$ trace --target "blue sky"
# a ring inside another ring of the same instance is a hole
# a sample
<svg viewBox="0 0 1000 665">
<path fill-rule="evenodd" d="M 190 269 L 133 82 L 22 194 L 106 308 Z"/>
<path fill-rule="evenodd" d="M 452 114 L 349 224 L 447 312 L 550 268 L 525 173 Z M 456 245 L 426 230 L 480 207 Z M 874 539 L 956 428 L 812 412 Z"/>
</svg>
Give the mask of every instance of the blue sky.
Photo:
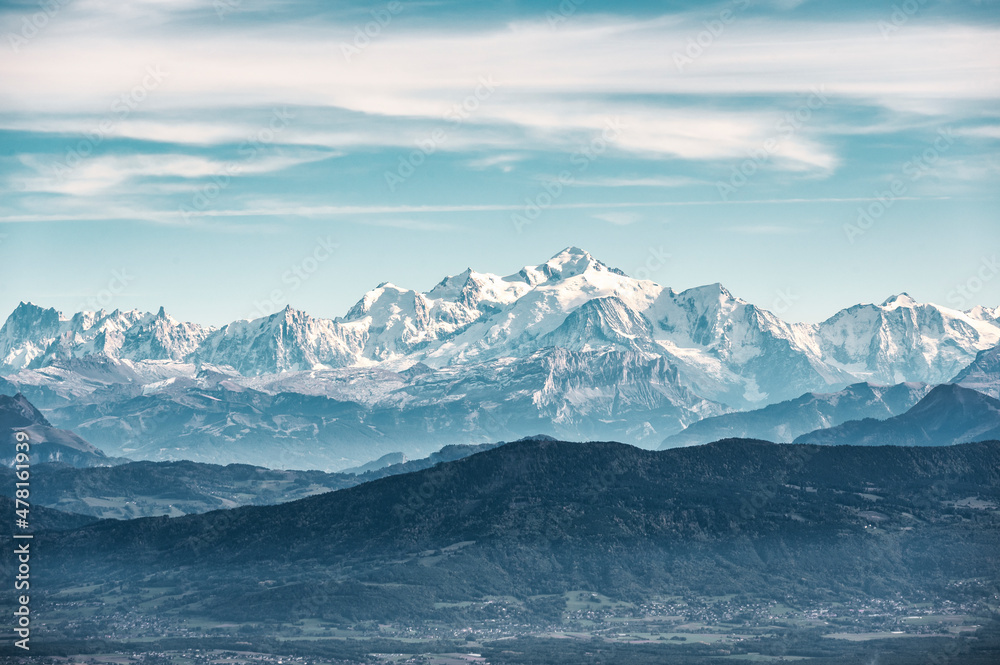
<svg viewBox="0 0 1000 665">
<path fill-rule="evenodd" d="M 716 3 L 540 2 L 393 2 L 355 3 L 153 0 L 52 0 L 43 4 L 0 2 L 0 313 L 26 299 L 69 312 L 95 306 L 167 310 L 180 319 L 220 324 L 289 303 L 318 316 L 338 316 L 382 280 L 422 290 L 466 268 L 508 274 L 575 244 L 627 272 L 680 289 L 714 282 L 791 320 L 817 321 L 855 302 L 877 302 L 903 290 L 920 300 L 963 308 L 1000 305 L 998 183 L 1000 170 L 1000 5 L 996 2 L 728 2 Z"/>
</svg>

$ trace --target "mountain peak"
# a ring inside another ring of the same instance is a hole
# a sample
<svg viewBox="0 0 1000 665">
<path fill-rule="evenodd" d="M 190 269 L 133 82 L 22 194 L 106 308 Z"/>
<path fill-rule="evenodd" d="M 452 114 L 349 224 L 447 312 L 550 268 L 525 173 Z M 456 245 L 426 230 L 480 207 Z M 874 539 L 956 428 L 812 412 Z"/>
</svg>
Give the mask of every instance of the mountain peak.
<svg viewBox="0 0 1000 665">
<path fill-rule="evenodd" d="M 286 306 L 280 311 L 274 314 L 271 318 L 276 320 L 280 320 L 291 323 L 296 321 L 310 319 L 309 315 L 304 311 L 293 308 L 290 304 L 286 304 Z"/>
<path fill-rule="evenodd" d="M 553 256 L 552 259 L 557 259 L 566 256 L 580 258 L 593 258 L 590 253 L 576 246 L 569 246 L 564 249 Z"/>
<path fill-rule="evenodd" d="M 6 428 L 20 428 L 35 425 L 49 426 L 48 422 L 35 406 L 29 402 L 23 394 L 17 393 L 14 397 L 0 395 L 0 423 Z"/>
<path fill-rule="evenodd" d="M 58 320 L 59 314 L 54 308 L 47 309 L 28 301 L 21 301 L 8 318 L 15 320 L 31 320 L 38 319 L 45 316 L 55 316 Z"/>
<path fill-rule="evenodd" d="M 545 278 L 558 280 L 571 278 L 592 270 L 611 272 L 625 277 L 623 272 L 615 268 L 611 268 L 586 251 L 574 246 L 570 246 L 555 255 L 536 269 L 547 277 Z"/>
<path fill-rule="evenodd" d="M 53 308 L 46 309 L 29 302 L 21 302 L 14 311 L 10 314 L 0 330 L 6 339 L 21 341 L 29 339 L 40 331 L 48 335 L 56 335 L 60 322 L 60 314 Z"/>
<path fill-rule="evenodd" d="M 580 263 L 593 264 L 599 264 L 603 265 L 588 252 L 575 246 L 571 246 L 564 249 L 553 256 L 546 262 L 546 265 L 571 265 Z"/>
<path fill-rule="evenodd" d="M 912 307 L 918 304 L 916 300 L 911 297 L 908 293 L 904 292 L 899 294 L 892 296 L 884 301 L 881 305 L 881 307 L 893 308 L 906 307 Z"/>
<path fill-rule="evenodd" d="M 725 286 L 718 282 L 715 283 L 693 287 L 687 289 L 678 294 L 682 297 L 691 298 L 696 298 L 700 300 L 738 300 Z"/>
</svg>

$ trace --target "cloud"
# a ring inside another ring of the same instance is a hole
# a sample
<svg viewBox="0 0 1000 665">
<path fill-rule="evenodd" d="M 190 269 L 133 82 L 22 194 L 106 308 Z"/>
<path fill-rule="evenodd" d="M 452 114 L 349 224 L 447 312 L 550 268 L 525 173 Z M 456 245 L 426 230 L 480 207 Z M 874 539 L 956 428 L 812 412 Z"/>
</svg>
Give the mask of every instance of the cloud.
<svg viewBox="0 0 1000 665">
<path fill-rule="evenodd" d="M 412 221 L 412 216 L 427 214 L 438 215 L 522 211 L 523 204 L 355 205 L 291 205 L 276 203 L 248 207 L 223 209 L 211 208 L 190 212 L 189 217 L 194 220 L 210 221 L 224 219 L 282 218 L 287 221 L 297 218 L 327 219 L 346 218 L 350 221 L 378 226 L 386 226 L 390 215 L 403 215 L 406 219 L 401 224 L 408 228 L 417 228 Z M 111 206 L 98 205 L 88 210 L 77 206 L 68 207 L 66 212 L 53 211 L 51 202 L 46 202 L 45 211 L 0 215 L 0 223 L 31 223 L 106 220 L 144 221 L 166 224 L 189 224 L 177 210 L 165 210 L 121 205 Z M 718 206 L 734 207 L 766 205 L 839 203 L 852 202 L 865 203 L 883 199 L 873 197 L 837 197 L 736 200 L 645 201 L 557 203 L 548 207 L 554 210 L 596 210 L 604 221 L 608 221 L 608 211 L 653 208 Z M 915 201 L 948 200 L 949 196 L 897 196 L 896 201 Z M 426 230 L 447 230 L 435 225 L 425 226 Z M 473 218 L 461 223 L 478 223 Z"/>
<path fill-rule="evenodd" d="M 961 136 L 976 138 L 996 139 L 1000 139 L 1000 125 L 985 125 L 981 126 L 954 129 L 952 133 Z"/>
<path fill-rule="evenodd" d="M 389 118 L 401 127 L 384 138 L 363 123 L 342 132 L 306 123 L 289 129 L 288 140 L 335 147 L 388 141 L 410 146 L 421 122 L 435 122 L 452 133 L 442 150 L 480 144 L 506 149 L 528 141 L 540 148 L 567 150 L 601 132 L 609 118 L 620 117 L 628 126 L 613 149 L 642 157 L 704 160 L 740 157 L 774 135 L 782 114 L 800 109 L 810 91 L 822 86 L 831 101 L 876 106 L 892 114 L 958 117 L 1000 97 L 1000 30 L 992 26 L 911 24 L 885 40 L 873 23 L 778 21 L 740 17 L 681 72 L 672 57 L 705 28 L 690 15 L 638 22 L 618 17 L 582 18 L 553 31 L 543 20 L 463 33 L 445 28 L 413 30 L 391 24 L 349 63 L 338 50 L 339 41 L 353 26 L 311 21 L 280 23 L 262 32 L 256 23 L 222 22 L 212 39 L 169 22 L 155 30 L 127 29 L 124 22 L 101 23 L 99 14 L 82 12 L 64 16 L 47 29 L 45 48 L 0 61 L 0 78 L 18 94 L 0 97 L 0 110 L 40 117 L 20 123 L 43 131 L 62 122 L 45 115 L 101 116 L 114 100 L 141 83 L 145 66 L 159 66 L 169 75 L 119 128 L 123 136 L 160 141 L 201 143 L 233 140 L 245 126 L 229 127 L 233 110 L 277 106 L 342 110 L 372 119 Z M 830 171 L 840 162 L 823 134 L 824 120 L 815 116 L 783 139 L 774 167 Z M 717 101 L 763 95 L 773 98 L 766 108 L 738 103 L 727 109 Z M 445 121 L 447 113 L 467 102 L 477 107 L 459 127 Z M 495 89 L 487 98 L 476 97 L 486 79 Z M 177 114 L 193 116 L 175 123 Z"/>
<path fill-rule="evenodd" d="M 790 235 L 802 233 L 805 230 L 800 227 L 796 227 L 780 225 L 761 225 L 749 224 L 747 225 L 736 225 L 728 227 L 729 231 L 741 234 L 752 235 Z"/>
<path fill-rule="evenodd" d="M 508 153 L 501 153 L 473 159 L 467 162 L 469 167 L 478 170 L 483 170 L 498 167 L 505 173 L 509 172 L 513 170 L 513 164 L 524 159 L 523 155 Z"/>
<path fill-rule="evenodd" d="M 612 224 L 618 226 L 626 226 L 640 220 L 641 216 L 635 213 L 629 212 L 600 212 L 590 215 L 595 218 Z"/>
<path fill-rule="evenodd" d="M 11 182 L 13 189 L 24 192 L 41 192 L 87 196 L 105 192 L 135 180 L 146 179 L 180 178 L 198 180 L 224 175 L 235 177 L 273 172 L 310 162 L 328 158 L 338 153 L 327 152 L 315 151 L 299 151 L 295 154 L 271 154 L 252 159 L 222 160 L 183 154 L 159 154 L 101 155 L 84 158 L 71 168 L 61 162 L 62 156 L 22 155 L 19 161 L 30 169 L 31 174 L 14 176 Z M 162 194 L 170 188 L 163 183 L 157 183 L 156 190 Z M 176 188 L 182 191 L 195 188 L 194 182 L 189 186 Z"/>
<path fill-rule="evenodd" d="M 597 187 L 640 187 L 665 188 L 686 187 L 710 184 L 715 184 L 708 181 L 684 176 L 656 176 L 652 177 L 609 177 L 585 179 L 577 179 L 572 184 L 576 186 Z"/>
</svg>

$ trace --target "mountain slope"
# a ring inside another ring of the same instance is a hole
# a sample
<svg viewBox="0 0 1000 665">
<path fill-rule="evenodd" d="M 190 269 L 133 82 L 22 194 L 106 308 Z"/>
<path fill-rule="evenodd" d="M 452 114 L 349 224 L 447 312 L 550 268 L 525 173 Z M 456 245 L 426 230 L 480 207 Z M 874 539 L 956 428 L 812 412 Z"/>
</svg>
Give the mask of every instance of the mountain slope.
<svg viewBox="0 0 1000 665">
<path fill-rule="evenodd" d="M 466 446 L 447 446 L 425 458 L 395 463 L 357 473 L 326 473 L 319 471 L 276 470 L 239 464 L 223 466 L 186 461 L 172 462 L 132 462 L 113 466 L 76 468 L 63 463 L 39 464 L 31 469 L 31 492 L 32 508 L 45 507 L 81 518 L 106 519 L 130 519 L 155 516 L 178 516 L 249 505 L 271 505 L 293 501 L 309 496 L 342 489 L 379 479 L 431 468 L 441 463 L 453 461 L 505 444 L 492 443 Z M 0 495 L 14 495 L 16 484 L 14 469 L 0 468 Z M 83 525 L 73 522 L 70 527 Z"/>
<path fill-rule="evenodd" d="M 6 466 L 13 466 L 17 452 L 15 444 L 23 439 L 16 438 L 18 433 L 24 433 L 30 446 L 30 463 L 59 462 L 80 467 L 109 465 L 115 463 L 100 450 L 70 431 L 54 428 L 30 402 L 21 394 L 11 397 L 0 394 L 0 439 L 5 443 L 0 460 Z"/>
<path fill-rule="evenodd" d="M 111 467 L 77 468 L 62 464 L 42 464 L 32 469 L 31 492 L 33 507 L 42 506 L 70 513 L 104 519 L 126 519 L 163 515 L 178 516 L 246 505 L 270 505 L 356 485 L 360 481 L 353 477 L 314 471 L 277 471 L 244 465 L 217 466 L 186 462 L 134 462 Z M 12 494 L 15 486 L 12 471 L 9 476 L 2 492 Z"/>
<path fill-rule="evenodd" d="M 902 414 L 914 405 L 932 389 L 924 384 L 899 384 L 895 386 L 884 386 L 862 383 L 849 386 L 840 392 L 823 394 L 809 393 L 798 398 L 751 411 L 730 413 L 697 421 L 682 431 L 667 438 L 662 445 L 662 449 L 708 443 L 727 438 L 750 438 L 789 443 L 798 436 L 853 420 L 871 418 L 879 420 Z"/>
<path fill-rule="evenodd" d="M 809 433 L 796 438 L 795 443 L 834 445 L 843 444 L 864 445 L 943 446 L 967 442 L 1000 439 L 1000 402 L 977 391 L 950 384 L 944 384 L 936 387 L 904 414 L 881 421 L 869 419 L 846 422 L 838 426 Z"/>
<path fill-rule="evenodd" d="M 32 505 L 29 514 L 30 530 L 23 533 L 36 533 L 42 531 L 62 531 L 76 529 L 95 523 L 98 519 L 91 516 L 66 512 L 38 505 Z M 13 498 L 5 496 L 0 496 L 0 513 L 13 516 L 18 506 Z"/>
<path fill-rule="evenodd" d="M 973 362 L 956 375 L 950 382 L 956 384 L 979 391 L 996 398 L 1000 399 L 1000 346 L 979 352 Z"/>
<path fill-rule="evenodd" d="M 419 364 L 399 373 L 377 368 L 338 375 L 303 373 L 256 379 L 248 389 L 227 378 L 219 381 L 213 376 L 172 380 L 110 393 L 108 399 L 81 400 L 50 410 L 51 420 L 88 438 L 115 455 L 154 460 L 188 459 L 215 464 L 247 463 L 274 468 L 313 468 L 335 471 L 355 466 L 393 451 L 412 457 L 423 457 L 445 445 L 511 440 L 538 433 L 573 439 L 620 438 L 656 445 L 664 435 L 677 431 L 702 416 L 725 412 L 724 407 L 701 399 L 681 385 L 676 369 L 662 359 L 634 353 L 606 352 L 578 353 L 551 347 L 526 358 L 433 369 Z"/>
<path fill-rule="evenodd" d="M 796 593 L 799 603 L 860 598 L 936 597 L 951 579 L 995 578 L 1000 529 L 995 510 L 954 507 L 970 496 L 987 507 L 1000 501 L 1000 442 L 938 448 L 792 446 L 732 440 L 710 445 L 653 452 L 611 443 L 574 444 L 538 441 L 514 443 L 436 467 L 274 507 L 253 507 L 180 518 L 106 522 L 43 540 L 49 556 L 45 583 L 54 589 L 98 576 L 109 581 L 149 574 L 148 585 L 196 584 L 199 592 L 179 600 L 221 620 L 267 620 L 280 611 L 283 617 L 324 617 L 335 620 L 406 620 L 416 616 L 446 618 L 436 607 L 503 595 L 523 599 L 581 589 L 638 602 L 654 594 L 715 595 L 738 593 L 779 600 Z"/>
</svg>

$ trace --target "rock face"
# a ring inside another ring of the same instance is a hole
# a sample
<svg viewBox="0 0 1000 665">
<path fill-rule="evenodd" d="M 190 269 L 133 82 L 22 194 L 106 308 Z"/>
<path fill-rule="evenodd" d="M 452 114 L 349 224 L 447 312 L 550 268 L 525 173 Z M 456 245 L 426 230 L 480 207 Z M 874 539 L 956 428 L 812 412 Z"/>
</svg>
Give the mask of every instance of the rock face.
<svg viewBox="0 0 1000 665">
<path fill-rule="evenodd" d="M 504 277 L 467 270 L 422 293 L 385 283 L 367 293 L 340 319 L 321 319 L 291 308 L 257 320 L 233 322 L 219 329 L 178 322 L 163 312 L 83 312 L 70 317 L 26 303 L 17 308 L 0 331 L 0 392 L 22 392 L 43 408 L 102 403 L 101 422 L 86 420 L 70 409 L 55 415 L 61 425 L 82 428 L 102 446 L 139 449 L 144 442 L 104 440 L 98 431 L 130 432 L 136 428 L 114 423 L 125 416 L 124 405 L 138 395 L 178 395 L 210 388 L 321 396 L 365 411 L 359 431 L 347 437 L 354 445 L 409 431 L 417 440 L 425 433 L 454 433 L 436 444 L 481 442 L 543 433 L 562 438 L 612 438 L 652 448 L 697 420 L 735 410 L 757 409 L 808 393 L 827 394 L 861 382 L 881 385 L 946 382 L 1000 342 L 1000 327 L 994 310 L 979 308 L 965 312 L 917 302 L 904 293 L 880 303 L 855 305 L 818 324 L 794 324 L 739 298 L 717 283 L 677 292 L 649 281 L 633 279 L 577 248 L 568 248 L 549 260 Z M 386 452 L 427 453 L 388 443 L 357 461 L 366 462 Z M 202 461 L 256 461 L 205 456 Z M 161 458 L 176 457 L 168 445 Z"/>
</svg>

